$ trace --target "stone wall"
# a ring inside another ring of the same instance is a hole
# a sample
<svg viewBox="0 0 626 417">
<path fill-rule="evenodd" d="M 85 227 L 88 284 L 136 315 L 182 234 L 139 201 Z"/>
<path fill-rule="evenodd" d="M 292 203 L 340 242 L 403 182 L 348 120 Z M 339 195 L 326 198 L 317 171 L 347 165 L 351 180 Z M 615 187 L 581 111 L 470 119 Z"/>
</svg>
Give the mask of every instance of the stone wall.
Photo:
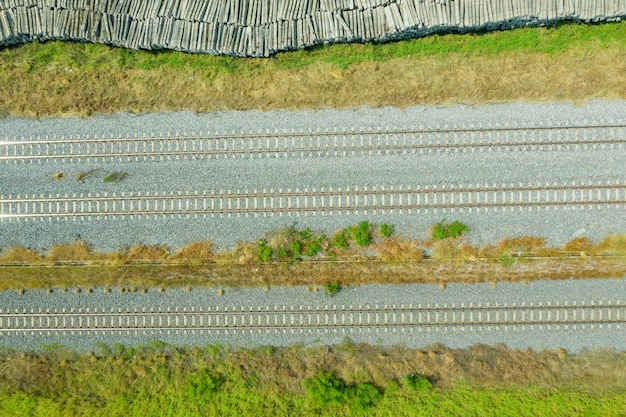
<svg viewBox="0 0 626 417">
<path fill-rule="evenodd" d="M 298 49 L 322 43 L 380 41 L 423 36 L 434 32 L 502 29 L 523 26 L 547 24 L 562 20 L 587 22 L 616 21 L 626 15 L 626 0 L 261 0 L 0 0 L 0 46 L 36 40 L 62 39 L 95 42 L 135 49 L 174 49 L 188 52 L 242 56 L 265 57 L 279 51 Z"/>
</svg>

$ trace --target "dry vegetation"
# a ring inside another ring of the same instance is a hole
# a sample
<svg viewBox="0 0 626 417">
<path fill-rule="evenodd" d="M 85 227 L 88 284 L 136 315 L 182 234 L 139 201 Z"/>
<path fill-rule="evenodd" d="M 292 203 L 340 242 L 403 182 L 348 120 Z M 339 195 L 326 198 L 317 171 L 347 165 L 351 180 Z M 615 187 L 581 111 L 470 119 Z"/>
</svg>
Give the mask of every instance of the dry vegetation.
<svg viewBox="0 0 626 417">
<path fill-rule="evenodd" d="M 217 251 L 209 241 L 192 243 L 172 253 L 167 247 L 135 245 L 112 253 L 96 253 L 84 242 L 54 245 L 45 255 L 23 248 L 12 248 L 0 253 L 1 274 L 0 289 L 53 288 L 111 286 L 147 289 L 152 288 L 207 286 L 221 286 L 225 287 L 298 285 L 320 288 L 333 281 L 342 286 L 369 283 L 432 283 L 442 285 L 455 282 L 475 283 L 484 282 L 527 282 L 540 279 L 622 278 L 626 276 L 626 234 L 609 236 L 595 244 L 583 237 L 576 238 L 557 248 L 546 247 L 544 238 L 528 236 L 502 240 L 495 245 L 476 248 L 467 243 L 463 237 L 439 239 L 421 242 L 401 238 L 394 234 L 384 239 L 372 224 L 363 222 L 368 227 L 371 244 L 364 246 L 357 244 L 352 233 L 357 233 L 357 225 L 343 229 L 328 237 L 292 227 L 273 232 L 256 244 L 241 242 L 230 251 Z M 431 254 L 425 257 L 425 250 Z"/>
<path fill-rule="evenodd" d="M 563 24 L 552 28 L 533 28 L 483 34 L 432 36 L 382 45 L 366 44 L 336 45 L 280 54 L 270 59 L 246 59 L 193 55 L 170 51 L 157 52 L 131 51 L 99 45 L 62 42 L 34 43 L 0 49 L 0 113 L 31 116 L 107 113 L 122 111 L 140 112 L 174 110 L 189 110 L 200 112 L 228 109 L 257 109 L 344 108 L 365 105 L 402 107 L 419 104 L 486 103 L 521 101 L 583 101 L 596 98 L 614 99 L 626 97 L 626 22 L 598 25 Z"/>
</svg>

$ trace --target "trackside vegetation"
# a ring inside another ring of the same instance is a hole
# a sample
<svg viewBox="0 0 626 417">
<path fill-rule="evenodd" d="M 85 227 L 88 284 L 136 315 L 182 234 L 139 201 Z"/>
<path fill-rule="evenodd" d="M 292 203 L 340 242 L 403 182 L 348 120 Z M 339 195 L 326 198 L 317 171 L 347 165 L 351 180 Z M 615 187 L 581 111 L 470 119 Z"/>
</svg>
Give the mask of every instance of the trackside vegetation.
<svg viewBox="0 0 626 417">
<path fill-rule="evenodd" d="M 560 23 L 556 26 L 481 33 L 436 35 L 384 44 L 349 44 L 321 46 L 301 51 L 281 53 L 269 59 L 249 59 L 186 54 L 174 51 L 135 51 L 95 44 L 54 41 L 0 48 L 0 114 L 39 117 L 70 114 L 86 116 L 97 113 L 174 111 L 181 110 L 204 112 L 217 110 L 331 108 L 359 107 L 363 105 L 404 107 L 418 104 L 485 103 L 527 101 L 582 101 L 599 98 L 610 99 L 626 98 L 626 21 L 617 23 L 595 24 Z"/>
<path fill-rule="evenodd" d="M 249 349 L 218 346 L 176 347 L 159 342 L 137 347 L 98 345 L 90 352 L 76 352 L 57 346 L 46 346 L 37 351 L 21 351 L 5 349 L 0 351 L 0 416 L 58 416 L 79 415 L 102 416 L 294 416 L 533 416 L 563 416 L 586 415 L 619 416 L 626 412 L 626 360 L 623 353 L 607 350 L 597 350 L 574 354 L 559 350 L 550 351 L 512 350 L 502 346 L 477 345 L 465 350 L 455 350 L 436 345 L 413 349 L 355 344 L 347 340 L 343 344 L 332 346 L 261 347 Z"/>
<path fill-rule="evenodd" d="M 457 220 L 448 222 L 444 219 L 429 228 L 430 239 L 424 241 L 402 238 L 390 224 L 375 224 L 363 221 L 328 234 L 306 228 L 300 229 L 294 224 L 269 233 L 254 242 L 239 242 L 232 248 L 219 251 L 211 241 L 192 242 L 174 251 L 164 245 L 134 245 L 106 253 L 97 251 L 85 241 L 55 244 L 45 252 L 22 247 L 11 247 L 0 251 L 0 266 L 2 270 L 0 289 L 15 289 L 22 293 L 28 288 L 85 288 L 117 286 L 126 291 L 146 291 L 150 288 L 209 286 L 256 286 L 305 285 L 310 290 L 323 290 L 331 297 L 345 285 L 371 283 L 427 283 L 504 281 L 525 282 L 535 279 L 618 278 L 626 276 L 626 234 L 609 235 L 595 244 L 585 237 L 574 238 L 560 247 L 548 247 L 543 237 L 524 236 L 499 240 L 496 245 L 474 246 L 467 240 L 470 227 Z"/>
</svg>

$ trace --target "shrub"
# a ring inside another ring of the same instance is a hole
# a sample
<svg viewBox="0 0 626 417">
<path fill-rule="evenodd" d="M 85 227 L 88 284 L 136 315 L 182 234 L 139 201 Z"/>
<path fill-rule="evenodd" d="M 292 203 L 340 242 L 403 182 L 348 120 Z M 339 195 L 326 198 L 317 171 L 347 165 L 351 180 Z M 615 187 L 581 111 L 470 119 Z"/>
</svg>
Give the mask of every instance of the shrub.
<svg viewBox="0 0 626 417">
<path fill-rule="evenodd" d="M 270 250 L 269 259 L 279 261 L 296 261 L 300 259 L 304 256 L 315 256 L 321 251 L 326 238 L 324 235 L 317 235 L 308 228 L 301 230 L 296 230 L 295 223 L 290 226 L 283 228 L 269 234 L 266 239 L 265 244 Z M 262 250 L 267 252 L 267 248 Z"/>
<path fill-rule="evenodd" d="M 326 238 L 324 234 L 315 235 L 317 234 L 311 232 L 309 228 L 307 228 L 300 231 L 297 235 L 298 241 L 301 246 L 301 254 L 305 256 L 310 257 L 314 256 L 318 254 L 322 251 Z"/>
<path fill-rule="evenodd" d="M 361 383 L 350 386 L 330 372 L 320 372 L 315 377 L 302 380 L 301 384 L 309 400 L 315 408 L 321 408 L 349 404 L 353 411 L 362 412 L 371 406 L 375 404 L 382 398 L 382 394 L 372 384 L 366 383 Z"/>
<path fill-rule="evenodd" d="M 391 236 L 392 235 L 394 231 L 394 226 L 390 224 L 381 223 L 383 224 L 380 224 L 379 229 L 380 233 L 383 238 L 387 238 Z"/>
<path fill-rule="evenodd" d="M 300 242 L 296 241 L 291 241 L 289 244 L 289 248 L 291 252 L 292 258 L 295 259 L 299 257 L 301 253 L 302 248 Z"/>
<path fill-rule="evenodd" d="M 262 239 L 258 241 L 257 248 L 257 259 L 261 262 L 269 262 L 272 254 L 272 250 L 267 244 L 265 240 Z"/>
<path fill-rule="evenodd" d="M 382 398 L 382 395 L 376 387 L 368 383 L 360 383 L 357 384 L 349 390 L 349 399 L 351 407 L 353 410 L 362 412 L 374 405 Z"/>
<path fill-rule="evenodd" d="M 503 253 L 498 259 L 498 263 L 499 263 L 504 266 L 510 266 L 514 264 L 516 260 L 516 259 L 512 254 L 508 253 Z"/>
<path fill-rule="evenodd" d="M 339 405 L 343 404 L 347 401 L 346 384 L 340 379 L 330 372 L 320 372 L 315 377 L 302 380 L 301 384 L 310 402 L 316 407 L 320 408 L 332 405 Z"/>
<path fill-rule="evenodd" d="M 316 255 L 322 251 L 322 247 L 321 242 L 324 238 L 323 236 L 318 240 L 320 241 L 314 241 L 310 243 L 306 246 L 303 254 L 308 257 L 311 257 Z"/>
<path fill-rule="evenodd" d="M 428 389 L 432 388 L 432 384 L 426 377 L 416 374 L 411 374 L 403 377 L 401 382 L 405 389 L 415 392 L 428 390 Z"/>
<path fill-rule="evenodd" d="M 97 170 L 91 170 L 87 171 L 79 172 L 75 177 L 77 182 L 83 183 L 89 178 L 97 176 L 100 172 Z"/>
<path fill-rule="evenodd" d="M 366 247 L 370 245 L 372 241 L 372 236 L 370 230 L 372 226 L 369 222 L 365 221 L 361 221 L 357 226 L 352 229 L 352 236 L 358 246 Z"/>
<path fill-rule="evenodd" d="M 325 294 L 330 297 L 334 296 L 339 292 L 341 288 L 340 284 L 336 281 L 331 281 L 333 282 L 327 282 L 324 286 Z"/>
<path fill-rule="evenodd" d="M 456 238 L 461 236 L 461 235 L 469 230 L 468 226 L 464 224 L 459 221 L 455 221 L 451 223 L 445 223 L 445 218 L 442 221 L 432 226 L 432 239 L 439 240 L 449 238 Z"/>
<path fill-rule="evenodd" d="M 211 399 L 214 394 L 219 391 L 224 382 L 224 378 L 220 375 L 212 374 L 205 370 L 202 370 L 188 379 L 186 386 L 187 395 L 190 399 L 200 403 L 202 403 Z"/>
<path fill-rule="evenodd" d="M 301 230 L 298 232 L 299 240 L 306 241 L 310 240 L 315 237 L 314 235 L 309 228 L 304 228 L 306 229 Z"/>
</svg>

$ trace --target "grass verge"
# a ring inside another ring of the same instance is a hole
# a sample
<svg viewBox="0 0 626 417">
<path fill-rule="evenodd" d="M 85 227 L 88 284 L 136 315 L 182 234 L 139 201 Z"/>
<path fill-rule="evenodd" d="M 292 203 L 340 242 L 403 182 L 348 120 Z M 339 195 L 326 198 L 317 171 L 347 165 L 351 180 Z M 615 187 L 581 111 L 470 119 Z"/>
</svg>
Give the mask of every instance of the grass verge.
<svg viewBox="0 0 626 417">
<path fill-rule="evenodd" d="M 385 44 L 350 44 L 322 46 L 306 50 L 279 54 L 269 59 L 248 59 L 194 55 L 171 51 L 134 51 L 93 44 L 62 42 L 32 43 L 0 49 L 0 82 L 5 87 L 0 90 L 0 112 L 6 115 L 37 116 L 77 114 L 84 116 L 96 113 L 190 110 L 198 112 L 229 109 L 253 109 L 344 108 L 364 105 L 404 107 L 419 104 L 485 103 L 523 101 L 582 101 L 597 98 L 614 99 L 626 97 L 626 22 L 591 25 L 569 23 L 547 28 L 524 28 L 486 33 L 437 35 Z"/>
<path fill-rule="evenodd" d="M 569 354 L 562 350 L 534 352 L 478 345 L 466 350 L 455 350 L 436 345 L 420 349 L 364 345 L 348 342 L 334 346 L 318 346 L 262 347 L 254 349 L 238 349 L 213 346 L 179 348 L 157 342 L 141 347 L 110 346 L 100 345 L 92 352 L 75 352 L 53 345 L 38 353 L 6 350 L 0 351 L 0 416 L 46 415 L 51 416 L 82 415 L 107 416 L 185 416 L 216 415 L 251 416 L 263 415 L 336 416 L 440 416 L 449 415 L 482 416 L 622 415 L 626 410 L 626 361 L 623 353 L 607 350 L 588 351 L 580 354 Z"/>
</svg>

